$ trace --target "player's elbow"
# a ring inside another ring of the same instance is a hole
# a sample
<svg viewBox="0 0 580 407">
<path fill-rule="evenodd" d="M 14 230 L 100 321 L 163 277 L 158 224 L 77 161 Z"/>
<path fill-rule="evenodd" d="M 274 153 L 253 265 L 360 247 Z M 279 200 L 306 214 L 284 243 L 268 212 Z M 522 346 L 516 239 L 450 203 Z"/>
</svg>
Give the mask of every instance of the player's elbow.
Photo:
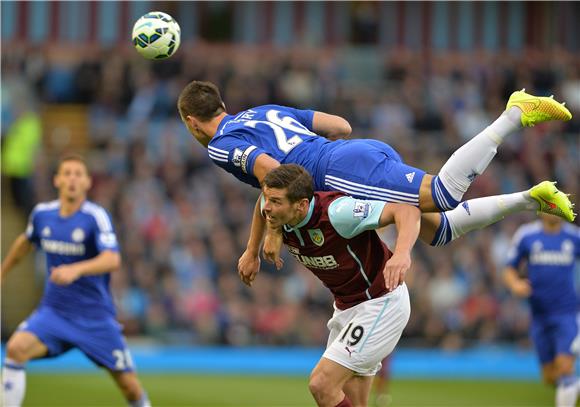
<svg viewBox="0 0 580 407">
<path fill-rule="evenodd" d="M 337 139 L 346 138 L 352 133 L 352 129 L 350 123 L 345 119 L 339 116 L 335 116 L 335 125 L 333 130 L 328 133 L 327 138 L 333 140 Z"/>
</svg>

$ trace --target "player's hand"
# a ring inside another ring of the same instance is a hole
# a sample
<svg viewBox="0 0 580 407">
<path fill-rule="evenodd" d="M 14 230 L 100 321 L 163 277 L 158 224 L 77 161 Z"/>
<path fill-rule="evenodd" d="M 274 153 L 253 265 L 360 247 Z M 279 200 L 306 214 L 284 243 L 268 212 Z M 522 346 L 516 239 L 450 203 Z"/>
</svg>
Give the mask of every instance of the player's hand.
<svg viewBox="0 0 580 407">
<path fill-rule="evenodd" d="M 246 250 L 239 259 L 238 264 L 238 273 L 241 279 L 247 286 L 251 286 L 260 268 L 260 259 L 258 255 L 250 251 Z"/>
<path fill-rule="evenodd" d="M 386 263 L 383 273 L 386 288 L 390 291 L 393 290 L 404 282 L 405 276 L 411 265 L 411 260 L 410 253 L 395 253 Z"/>
<path fill-rule="evenodd" d="M 514 280 L 510 288 L 510 289 L 515 296 L 522 298 L 527 298 L 531 296 L 532 290 L 530 282 L 528 279 L 516 279 L 518 280 Z"/>
<path fill-rule="evenodd" d="M 280 254 L 283 242 L 283 237 L 281 232 L 277 230 L 273 230 L 268 228 L 266 234 L 263 247 L 263 255 L 265 260 L 269 262 L 274 264 L 278 271 L 282 268 L 284 261 L 280 258 Z"/>
<path fill-rule="evenodd" d="M 73 264 L 59 266 L 52 269 L 50 275 L 50 280 L 54 283 L 58 285 L 68 285 L 77 280 L 80 276 L 80 270 Z"/>
</svg>

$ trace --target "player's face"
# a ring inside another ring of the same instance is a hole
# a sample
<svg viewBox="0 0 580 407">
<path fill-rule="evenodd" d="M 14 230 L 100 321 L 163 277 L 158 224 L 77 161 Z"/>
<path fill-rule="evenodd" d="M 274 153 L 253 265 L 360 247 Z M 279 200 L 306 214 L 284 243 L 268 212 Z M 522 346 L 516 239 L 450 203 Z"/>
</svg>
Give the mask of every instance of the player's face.
<svg viewBox="0 0 580 407">
<path fill-rule="evenodd" d="M 72 201 L 84 199 L 91 185 L 91 179 L 85 166 L 82 162 L 74 160 L 69 160 L 61 163 L 57 173 L 54 178 L 54 184 L 59 192 L 59 197 Z"/>
<path fill-rule="evenodd" d="M 559 217 L 554 215 L 542 213 L 540 214 L 539 214 L 544 224 L 545 225 L 549 227 L 555 227 L 561 224 L 563 220 Z"/>
<path fill-rule="evenodd" d="M 277 228 L 282 226 L 285 224 L 293 225 L 298 224 L 301 220 L 302 210 L 303 205 L 302 201 L 291 203 L 286 196 L 286 189 L 280 189 L 264 187 L 263 192 L 265 201 L 263 208 L 267 223 L 273 228 Z"/>
</svg>

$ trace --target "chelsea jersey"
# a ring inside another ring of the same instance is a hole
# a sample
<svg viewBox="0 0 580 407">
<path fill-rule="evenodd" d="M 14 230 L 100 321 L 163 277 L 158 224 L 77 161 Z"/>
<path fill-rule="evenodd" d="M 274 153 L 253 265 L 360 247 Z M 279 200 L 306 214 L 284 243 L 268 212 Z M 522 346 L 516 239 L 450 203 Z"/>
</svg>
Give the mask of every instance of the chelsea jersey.
<svg viewBox="0 0 580 407">
<path fill-rule="evenodd" d="M 324 184 L 324 174 L 328 163 L 327 152 L 343 141 L 332 142 L 314 133 L 312 126 L 314 111 L 310 110 L 303 110 L 277 105 L 265 105 L 246 110 L 234 115 L 227 115 L 219 125 L 216 133 L 208 145 L 208 153 L 211 159 L 219 166 L 236 177 L 243 182 L 259 188 L 259 183 L 253 172 L 255 161 L 258 156 L 264 153 L 275 159 L 282 164 L 287 163 L 300 164 L 313 176 L 317 189 L 321 189 Z"/>
<path fill-rule="evenodd" d="M 60 202 L 58 201 L 37 204 L 31 214 L 26 231 L 26 237 L 46 253 L 46 266 L 48 277 L 53 268 L 94 258 L 104 251 L 109 250 L 119 252 L 117 240 L 109 215 L 102 207 L 86 200 L 77 212 L 67 217 L 60 216 Z M 46 278 L 45 289 L 41 304 L 53 308 L 59 313 L 77 318 L 98 318 L 115 315 L 114 307 L 109 287 L 110 273 L 81 277 L 69 285 L 57 285 Z"/>
</svg>

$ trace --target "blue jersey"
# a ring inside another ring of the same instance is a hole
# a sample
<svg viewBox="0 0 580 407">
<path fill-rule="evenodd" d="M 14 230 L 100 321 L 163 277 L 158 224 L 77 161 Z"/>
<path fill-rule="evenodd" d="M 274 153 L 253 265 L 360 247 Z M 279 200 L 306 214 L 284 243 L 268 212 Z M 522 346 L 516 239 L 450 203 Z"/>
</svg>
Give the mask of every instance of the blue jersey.
<svg viewBox="0 0 580 407">
<path fill-rule="evenodd" d="M 288 107 L 275 105 L 264 105 L 243 111 L 234 116 L 230 115 L 226 116 L 219 125 L 217 132 L 208 145 L 208 152 L 211 159 L 219 166 L 231 173 L 243 182 L 259 188 L 259 183 L 253 173 L 254 164 L 257 157 L 264 153 L 282 163 L 292 163 L 301 165 L 311 174 L 315 177 L 316 186 L 324 184 L 324 178 L 319 179 L 316 175 L 325 173 L 328 160 L 326 152 L 335 145 L 330 141 L 313 133 L 312 122 L 314 111 L 308 110 L 300 110 Z"/>
<path fill-rule="evenodd" d="M 574 277 L 575 260 L 580 254 L 580 228 L 570 224 L 563 224 L 560 232 L 553 234 L 545 232 L 541 222 L 537 221 L 520 227 L 514 237 L 508 256 L 508 265 L 517 269 L 523 261 L 527 262 L 528 279 L 531 281 L 532 293 L 530 300 L 533 316 L 543 316 L 577 312 L 578 296 L 575 290 Z"/>
<path fill-rule="evenodd" d="M 419 206 L 419 190 L 425 172 L 405 164 L 397 152 L 388 145 L 375 140 L 357 139 L 331 141 L 314 133 L 312 125 L 314 111 L 297 109 L 275 105 L 265 105 L 246 110 L 234 116 L 228 115 L 222 120 L 208 146 L 208 154 L 215 163 L 245 183 L 260 188 L 259 182 L 254 174 L 255 159 L 261 154 L 266 154 L 282 164 L 297 164 L 302 166 L 313 176 L 315 191 L 340 191 L 360 199 L 407 203 Z"/>
<path fill-rule="evenodd" d="M 54 201 L 38 204 L 31 213 L 26 233 L 27 238 L 46 253 L 47 274 L 50 275 L 52 268 L 93 258 L 105 250 L 118 251 L 117 239 L 108 213 L 101 207 L 89 201 L 85 201 L 77 212 L 67 217 L 62 217 L 59 212 L 60 208 L 60 201 Z M 47 277 L 41 305 L 47 306 L 66 316 L 77 318 L 102 318 L 116 315 L 109 287 L 110 273 L 95 275 L 81 277 L 69 285 L 62 286 L 52 283 Z"/>
</svg>

